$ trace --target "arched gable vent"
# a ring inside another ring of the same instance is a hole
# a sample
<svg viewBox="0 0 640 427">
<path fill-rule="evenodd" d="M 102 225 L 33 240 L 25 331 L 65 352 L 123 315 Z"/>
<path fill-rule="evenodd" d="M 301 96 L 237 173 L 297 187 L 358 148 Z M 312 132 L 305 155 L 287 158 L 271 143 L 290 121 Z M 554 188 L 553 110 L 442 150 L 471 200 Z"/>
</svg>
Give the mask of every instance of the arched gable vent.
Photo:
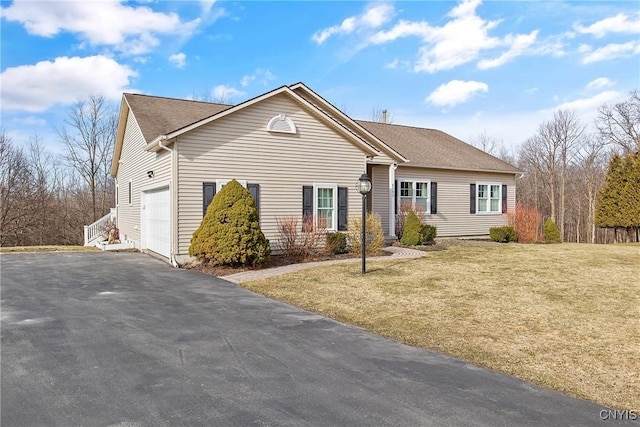
<svg viewBox="0 0 640 427">
<path fill-rule="evenodd" d="M 277 132 L 294 134 L 297 132 L 296 127 L 293 121 L 288 117 L 284 114 L 279 114 L 270 119 L 267 125 L 267 130 L 270 132 Z"/>
</svg>

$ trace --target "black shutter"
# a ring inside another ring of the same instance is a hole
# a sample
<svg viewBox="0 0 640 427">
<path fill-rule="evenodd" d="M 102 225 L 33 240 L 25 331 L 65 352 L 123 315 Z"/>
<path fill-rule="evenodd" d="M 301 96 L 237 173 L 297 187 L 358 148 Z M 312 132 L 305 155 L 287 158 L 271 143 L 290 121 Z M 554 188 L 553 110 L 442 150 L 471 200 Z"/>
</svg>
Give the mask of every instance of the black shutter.
<svg viewBox="0 0 640 427">
<path fill-rule="evenodd" d="M 207 209 L 214 197 L 216 193 L 216 183 L 203 183 L 203 217 L 206 213 Z"/>
<path fill-rule="evenodd" d="M 302 206 L 303 221 L 309 220 L 313 218 L 313 186 L 303 186 L 303 208 Z"/>
<path fill-rule="evenodd" d="M 475 215 L 476 211 L 476 184 L 470 184 L 470 213 Z"/>
<path fill-rule="evenodd" d="M 431 186 L 430 191 L 431 191 L 430 198 L 430 214 L 437 214 L 437 182 L 431 182 Z"/>
<path fill-rule="evenodd" d="M 248 183 L 247 186 L 248 191 L 250 192 L 253 198 L 258 214 L 260 213 L 260 208 L 259 199 L 260 201 L 259 194 L 259 184 L 254 184 Z"/>
<path fill-rule="evenodd" d="M 399 181 L 395 180 L 394 191 L 394 212 L 397 216 L 398 212 L 398 182 Z"/>
<path fill-rule="evenodd" d="M 502 185 L 502 213 L 507 213 L 507 185 Z"/>
<path fill-rule="evenodd" d="M 347 230 L 347 213 L 348 187 L 338 187 L 338 230 L 343 231 Z"/>
</svg>

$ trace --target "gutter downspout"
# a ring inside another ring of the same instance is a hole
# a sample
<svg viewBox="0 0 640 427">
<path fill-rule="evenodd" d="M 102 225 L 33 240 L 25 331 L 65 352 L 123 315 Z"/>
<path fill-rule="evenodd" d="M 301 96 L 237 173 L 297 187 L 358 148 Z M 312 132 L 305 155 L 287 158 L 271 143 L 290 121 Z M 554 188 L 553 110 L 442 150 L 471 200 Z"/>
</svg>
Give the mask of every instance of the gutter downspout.
<svg viewBox="0 0 640 427">
<path fill-rule="evenodd" d="M 157 145 L 162 149 L 168 151 L 170 154 L 170 165 L 171 177 L 173 178 L 174 161 L 173 160 L 174 154 L 174 150 L 170 148 L 163 144 L 167 139 L 167 135 L 161 135 Z M 171 206 L 170 207 L 172 212 L 171 217 L 172 219 L 170 223 L 172 228 L 171 232 L 170 245 L 170 262 L 173 267 L 178 268 L 179 266 L 175 258 L 173 247 L 174 234 L 173 231 L 173 210 Z M 176 184 L 172 182 L 170 184 L 170 197 L 173 192 L 173 186 Z M 173 202 L 173 197 L 171 197 L 169 201 Z"/>
</svg>

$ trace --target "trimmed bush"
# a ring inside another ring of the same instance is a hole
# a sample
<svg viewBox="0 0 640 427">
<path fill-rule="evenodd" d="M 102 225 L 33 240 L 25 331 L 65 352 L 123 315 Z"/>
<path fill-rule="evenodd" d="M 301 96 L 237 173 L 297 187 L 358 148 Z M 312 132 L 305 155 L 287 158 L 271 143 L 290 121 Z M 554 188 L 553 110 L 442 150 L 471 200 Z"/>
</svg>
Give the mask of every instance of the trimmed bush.
<svg viewBox="0 0 640 427">
<path fill-rule="evenodd" d="M 412 206 L 411 202 L 402 202 L 399 207 L 399 212 L 395 216 L 395 235 L 401 237 L 404 233 L 404 229 L 406 221 L 408 217 L 409 212 L 413 212 L 422 220 L 425 216 L 424 211 L 420 205 Z"/>
<path fill-rule="evenodd" d="M 199 227 L 193 234 L 189 251 L 190 255 L 210 265 L 248 265 L 255 266 L 267 263 L 270 255 L 270 245 L 260 228 L 258 214 L 254 201 L 249 191 L 234 179 L 222 187 L 213 199 Z"/>
<path fill-rule="evenodd" d="M 432 244 L 435 240 L 437 233 L 437 228 L 434 226 L 427 224 L 423 224 L 421 227 L 420 233 L 421 237 L 421 243 L 426 244 Z"/>
<path fill-rule="evenodd" d="M 516 241 L 516 233 L 513 226 L 504 226 L 500 227 L 496 227 L 490 228 L 490 236 L 491 240 L 501 243 L 507 243 Z"/>
<path fill-rule="evenodd" d="M 382 226 L 381 220 L 379 215 L 375 213 L 369 213 L 366 217 L 366 247 L 368 255 L 378 255 L 382 250 L 385 244 L 384 237 L 384 232 Z M 362 230 L 361 226 L 362 220 L 360 216 L 353 216 L 349 218 L 348 233 L 349 252 L 356 254 L 362 254 Z"/>
<path fill-rule="evenodd" d="M 414 246 L 420 243 L 421 237 L 421 229 L 422 225 L 418 217 L 414 211 L 410 211 L 407 216 L 406 221 L 404 225 L 404 231 L 400 241 L 403 244 L 409 246 Z"/>
<path fill-rule="evenodd" d="M 553 220 L 550 218 L 545 221 L 544 228 L 544 242 L 548 244 L 562 243 L 562 239 L 560 235 L 559 231 L 556 225 Z"/>
<path fill-rule="evenodd" d="M 347 239 L 345 234 L 340 232 L 331 233 L 326 233 L 326 242 L 325 249 L 335 255 L 345 253 L 347 250 Z"/>
</svg>

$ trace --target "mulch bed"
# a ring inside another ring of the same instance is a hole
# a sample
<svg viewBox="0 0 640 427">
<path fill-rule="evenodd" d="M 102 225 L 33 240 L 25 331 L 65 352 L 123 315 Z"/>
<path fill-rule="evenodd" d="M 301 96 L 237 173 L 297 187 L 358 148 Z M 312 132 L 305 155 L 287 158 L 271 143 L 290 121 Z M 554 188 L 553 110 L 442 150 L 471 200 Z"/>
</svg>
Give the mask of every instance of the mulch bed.
<svg viewBox="0 0 640 427">
<path fill-rule="evenodd" d="M 271 255 L 269 265 L 255 267 L 247 266 L 214 266 L 202 263 L 197 261 L 193 261 L 183 266 L 183 268 L 197 270 L 203 273 L 220 277 L 242 272 L 289 265 L 293 264 L 332 260 L 349 259 L 358 259 L 360 255 L 354 255 L 349 253 L 336 255 L 323 253 L 318 253 L 310 256 L 302 260 L 293 260 L 280 255 Z M 394 242 L 393 246 L 410 248 L 428 252 L 445 250 L 452 246 L 473 245 L 493 245 L 498 243 L 488 240 L 456 239 L 439 239 L 433 245 L 415 246 L 405 246 L 398 242 Z M 383 250 L 380 255 L 389 256 L 392 254 Z"/>
<path fill-rule="evenodd" d="M 206 274 L 217 276 L 225 276 L 246 271 L 250 271 L 283 266 L 294 264 L 321 261 L 347 259 L 356 259 L 360 257 L 349 253 L 336 255 L 330 254 L 321 254 L 312 255 L 302 260 L 293 260 L 280 255 L 271 255 L 269 264 L 262 266 L 253 267 L 249 266 L 214 266 L 194 261 L 185 265 L 184 268 L 197 270 Z"/>
</svg>

